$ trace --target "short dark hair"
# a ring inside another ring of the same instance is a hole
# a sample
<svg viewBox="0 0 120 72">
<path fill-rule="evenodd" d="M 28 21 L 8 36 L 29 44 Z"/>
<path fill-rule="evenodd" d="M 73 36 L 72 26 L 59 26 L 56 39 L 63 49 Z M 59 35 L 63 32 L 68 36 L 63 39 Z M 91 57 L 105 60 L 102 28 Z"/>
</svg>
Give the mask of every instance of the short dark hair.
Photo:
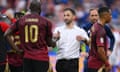
<svg viewBox="0 0 120 72">
<path fill-rule="evenodd" d="M 98 13 L 100 17 L 102 13 L 103 14 L 105 12 L 109 12 L 107 13 L 111 12 L 108 10 L 111 10 L 107 7 L 102 7 L 98 9 Z"/>
<path fill-rule="evenodd" d="M 73 15 L 77 15 L 76 14 L 74 10 L 70 8 L 65 8 L 64 11 L 70 11 Z"/>
<path fill-rule="evenodd" d="M 95 10 L 99 11 L 98 10 L 97 8 L 91 8 L 89 11 L 89 15 L 91 12 L 91 11 Z"/>
<path fill-rule="evenodd" d="M 41 6 L 40 2 L 34 1 L 32 1 L 30 5 L 30 8 L 31 12 L 36 12 L 40 14 L 41 12 Z"/>
</svg>

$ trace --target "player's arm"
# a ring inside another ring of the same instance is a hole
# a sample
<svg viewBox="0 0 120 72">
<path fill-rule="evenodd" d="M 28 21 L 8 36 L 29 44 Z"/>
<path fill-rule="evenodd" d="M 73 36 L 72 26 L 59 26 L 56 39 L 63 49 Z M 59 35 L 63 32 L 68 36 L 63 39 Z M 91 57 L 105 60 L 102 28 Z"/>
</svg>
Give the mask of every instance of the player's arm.
<svg viewBox="0 0 120 72">
<path fill-rule="evenodd" d="M 56 47 L 56 41 L 50 37 L 48 37 L 47 40 L 47 45 L 50 47 L 54 47 L 52 48 Z"/>
<path fill-rule="evenodd" d="M 56 45 L 57 44 L 53 41 L 52 40 L 52 23 L 48 21 L 47 24 L 47 30 L 46 28 L 47 32 L 47 37 L 46 41 L 48 46 L 51 47 L 55 47 Z"/>
<path fill-rule="evenodd" d="M 103 60 L 103 64 L 104 62 L 107 67 L 109 65 L 108 60 L 105 54 L 104 48 L 99 46 L 98 47 L 97 51 L 99 56 L 101 60 L 102 62 Z"/>
<path fill-rule="evenodd" d="M 12 48 L 14 48 L 16 51 L 17 48 L 14 44 L 13 40 L 11 39 L 12 33 L 12 29 L 9 28 L 5 33 L 4 35 L 8 41 Z"/>
<path fill-rule="evenodd" d="M 17 27 L 16 28 L 16 24 L 13 25 L 9 28 L 7 30 L 4 34 L 4 35 L 13 49 L 19 52 L 20 52 L 20 51 L 14 43 L 11 37 L 12 35 L 15 31 Z"/>
<path fill-rule="evenodd" d="M 86 33 L 83 29 L 81 32 L 83 32 L 84 38 L 83 36 L 83 40 L 88 46 L 90 42 L 88 35 L 87 34 L 87 31 Z"/>
<path fill-rule="evenodd" d="M 109 47 L 110 51 L 112 51 L 114 46 L 115 40 L 114 36 L 110 28 L 106 25 L 104 27 L 106 31 L 107 36 L 110 38 L 110 49 Z"/>
<path fill-rule="evenodd" d="M 109 66 L 108 60 L 104 49 L 105 44 L 104 46 L 104 40 L 102 31 L 100 29 L 100 31 L 96 33 L 96 39 L 97 49 L 98 55 L 100 59 L 105 65 L 105 66 Z"/>
</svg>

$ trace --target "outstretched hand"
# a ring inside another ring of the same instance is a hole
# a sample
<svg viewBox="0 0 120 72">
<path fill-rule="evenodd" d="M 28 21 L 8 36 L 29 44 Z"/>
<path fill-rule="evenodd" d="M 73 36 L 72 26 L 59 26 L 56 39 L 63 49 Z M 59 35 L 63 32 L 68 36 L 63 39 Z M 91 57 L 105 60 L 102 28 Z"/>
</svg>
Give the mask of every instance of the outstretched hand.
<svg viewBox="0 0 120 72">
<path fill-rule="evenodd" d="M 60 39 L 60 32 L 58 31 L 57 33 L 53 34 L 53 39 L 57 41 Z"/>
</svg>

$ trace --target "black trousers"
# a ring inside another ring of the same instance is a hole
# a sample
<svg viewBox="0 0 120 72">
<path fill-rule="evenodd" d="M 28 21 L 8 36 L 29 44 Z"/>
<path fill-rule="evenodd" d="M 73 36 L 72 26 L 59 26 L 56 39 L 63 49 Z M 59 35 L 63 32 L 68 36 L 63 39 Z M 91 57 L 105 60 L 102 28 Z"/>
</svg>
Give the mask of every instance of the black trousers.
<svg viewBox="0 0 120 72">
<path fill-rule="evenodd" d="M 23 68 L 24 72 L 47 72 L 49 67 L 49 62 L 47 61 L 40 61 L 28 59 L 24 59 L 24 63 Z"/>
<path fill-rule="evenodd" d="M 5 64 L 1 65 L 0 66 L 0 72 L 4 72 L 5 68 Z"/>
<path fill-rule="evenodd" d="M 98 69 L 96 69 L 88 68 L 88 72 L 98 72 Z"/>
<path fill-rule="evenodd" d="M 10 64 L 9 63 L 10 72 L 23 72 L 23 66 L 19 66 L 17 67 Z"/>
<path fill-rule="evenodd" d="M 57 72 L 78 72 L 79 68 L 78 69 L 78 64 L 79 62 L 78 61 L 80 60 L 76 59 L 67 60 L 65 59 L 60 59 L 62 60 L 58 60 L 56 64 L 56 68 Z"/>
</svg>

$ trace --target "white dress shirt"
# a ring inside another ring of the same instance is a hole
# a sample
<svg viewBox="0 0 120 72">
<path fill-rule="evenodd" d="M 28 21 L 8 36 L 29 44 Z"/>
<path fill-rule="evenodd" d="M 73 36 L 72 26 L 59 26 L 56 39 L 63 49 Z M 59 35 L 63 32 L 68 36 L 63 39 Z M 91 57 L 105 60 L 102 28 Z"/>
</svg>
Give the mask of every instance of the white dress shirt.
<svg viewBox="0 0 120 72">
<path fill-rule="evenodd" d="M 57 59 L 70 59 L 79 58 L 80 54 L 80 41 L 77 41 L 76 37 L 78 36 L 82 36 L 82 37 L 87 39 L 88 41 L 89 39 L 87 33 L 82 29 L 75 25 L 74 26 L 72 29 L 69 29 L 65 26 L 67 25 L 62 25 L 64 26 L 58 27 L 56 28 L 54 32 L 55 33 L 57 33 L 59 30 L 60 34 L 60 38 L 57 42 L 57 49 L 58 47 L 57 55 Z"/>
</svg>

